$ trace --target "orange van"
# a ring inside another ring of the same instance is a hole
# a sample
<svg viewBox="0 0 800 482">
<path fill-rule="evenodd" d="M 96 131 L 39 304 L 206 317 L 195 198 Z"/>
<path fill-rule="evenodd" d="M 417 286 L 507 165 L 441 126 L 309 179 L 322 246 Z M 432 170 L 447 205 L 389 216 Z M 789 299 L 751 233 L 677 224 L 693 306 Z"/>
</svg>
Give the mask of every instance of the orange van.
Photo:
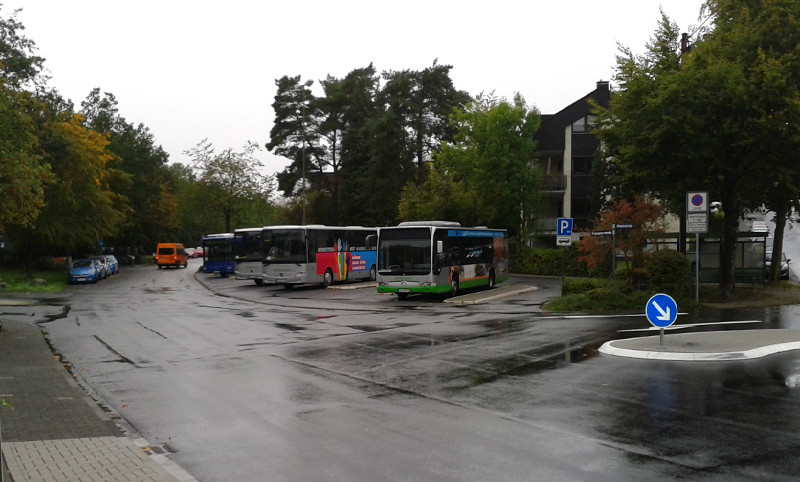
<svg viewBox="0 0 800 482">
<path fill-rule="evenodd" d="M 158 268 L 174 266 L 174 267 L 187 266 L 187 255 L 183 245 L 179 243 L 158 243 L 155 257 Z"/>
</svg>

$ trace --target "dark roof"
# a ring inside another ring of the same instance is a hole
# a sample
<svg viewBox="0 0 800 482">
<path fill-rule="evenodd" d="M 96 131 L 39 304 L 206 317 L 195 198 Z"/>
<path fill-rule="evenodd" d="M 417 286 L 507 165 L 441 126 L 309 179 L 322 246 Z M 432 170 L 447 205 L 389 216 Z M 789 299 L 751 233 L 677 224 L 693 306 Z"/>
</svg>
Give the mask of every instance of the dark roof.
<svg viewBox="0 0 800 482">
<path fill-rule="evenodd" d="M 592 112 L 588 100 L 592 99 L 600 105 L 606 107 L 608 106 L 610 95 L 609 82 L 605 81 L 598 81 L 596 87 L 596 89 L 582 97 L 560 111 L 554 114 L 541 116 L 541 126 L 537 135 L 538 147 L 538 151 L 543 151 L 564 150 L 564 129 L 580 118 Z"/>
</svg>

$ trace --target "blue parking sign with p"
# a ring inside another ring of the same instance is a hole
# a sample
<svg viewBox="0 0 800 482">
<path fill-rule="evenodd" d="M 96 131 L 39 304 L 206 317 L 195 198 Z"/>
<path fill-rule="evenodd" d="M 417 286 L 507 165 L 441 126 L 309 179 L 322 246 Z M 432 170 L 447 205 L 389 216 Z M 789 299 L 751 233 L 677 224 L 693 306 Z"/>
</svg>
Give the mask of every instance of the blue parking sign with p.
<svg viewBox="0 0 800 482">
<path fill-rule="evenodd" d="M 573 218 L 557 218 L 557 236 L 571 236 L 572 234 L 573 222 Z"/>
</svg>

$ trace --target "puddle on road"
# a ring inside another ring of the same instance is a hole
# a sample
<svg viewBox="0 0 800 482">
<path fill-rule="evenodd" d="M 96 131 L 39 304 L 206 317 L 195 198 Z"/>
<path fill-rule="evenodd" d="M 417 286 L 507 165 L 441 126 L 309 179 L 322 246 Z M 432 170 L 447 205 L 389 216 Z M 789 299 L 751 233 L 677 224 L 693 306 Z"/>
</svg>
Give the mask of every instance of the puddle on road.
<svg viewBox="0 0 800 482">
<path fill-rule="evenodd" d="M 287 323 L 275 323 L 274 326 L 291 331 L 296 332 L 308 329 L 305 327 Z"/>
<path fill-rule="evenodd" d="M 380 327 L 364 325 L 345 325 L 349 328 L 369 333 L 388 329 L 393 327 Z"/>
<path fill-rule="evenodd" d="M 479 367 L 466 367 L 451 372 L 440 377 L 443 381 L 447 382 L 451 390 L 459 390 L 468 389 L 507 377 L 522 377 L 534 375 L 544 371 L 562 368 L 585 361 L 597 356 L 601 343 L 593 343 L 588 345 L 572 348 L 568 350 L 544 356 L 537 357 L 521 354 L 514 354 L 507 357 L 482 360 Z M 461 384 L 456 382 L 462 380 Z"/>
<path fill-rule="evenodd" d="M 170 287 L 161 287 L 159 288 L 145 288 L 143 291 L 147 293 L 160 294 L 164 294 L 174 292 L 174 288 Z"/>
</svg>

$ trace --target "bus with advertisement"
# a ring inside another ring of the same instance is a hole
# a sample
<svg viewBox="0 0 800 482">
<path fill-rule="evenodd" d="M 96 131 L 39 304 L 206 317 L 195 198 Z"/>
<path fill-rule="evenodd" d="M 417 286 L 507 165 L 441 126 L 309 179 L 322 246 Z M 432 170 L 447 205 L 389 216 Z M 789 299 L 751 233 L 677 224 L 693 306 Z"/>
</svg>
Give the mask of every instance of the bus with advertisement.
<svg viewBox="0 0 800 482">
<path fill-rule="evenodd" d="M 258 285 L 263 285 L 263 277 L 262 273 L 264 256 L 263 247 L 263 233 L 266 227 L 254 227 L 252 228 L 239 228 L 234 230 L 233 244 L 234 256 L 234 265 L 235 278 L 238 280 L 252 280 Z"/>
<path fill-rule="evenodd" d="M 220 233 L 218 234 L 211 234 L 202 236 L 201 243 L 203 250 L 203 270 L 207 273 L 217 273 L 224 278 L 235 273 L 235 269 L 232 242 L 234 237 L 234 233 Z"/>
<path fill-rule="evenodd" d="M 414 293 L 448 294 L 455 296 L 460 290 L 484 286 L 492 288 L 498 283 L 507 280 L 509 275 L 507 230 L 482 227 L 462 227 L 460 223 L 447 221 L 418 221 L 401 223 L 397 226 L 380 228 L 377 243 L 377 293 L 394 293 L 401 301 Z"/>
<path fill-rule="evenodd" d="M 354 226 L 341 227 L 318 225 L 290 225 L 288 226 L 269 226 L 263 230 L 263 238 L 265 255 L 262 274 L 264 284 L 280 284 L 287 288 L 302 284 L 320 283 L 326 287 L 338 282 L 361 280 L 374 280 L 376 275 L 376 257 L 374 244 L 369 242 L 376 239 L 377 228 Z"/>
</svg>

